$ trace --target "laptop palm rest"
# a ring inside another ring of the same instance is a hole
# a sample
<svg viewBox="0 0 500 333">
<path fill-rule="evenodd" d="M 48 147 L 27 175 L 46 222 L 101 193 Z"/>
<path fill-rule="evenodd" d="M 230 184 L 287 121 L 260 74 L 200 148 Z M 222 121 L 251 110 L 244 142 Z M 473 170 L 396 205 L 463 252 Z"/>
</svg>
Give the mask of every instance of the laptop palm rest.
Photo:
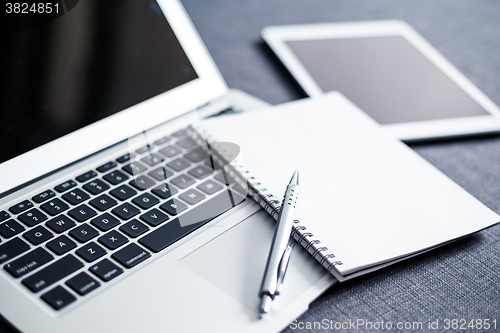
<svg viewBox="0 0 500 333">
<path fill-rule="evenodd" d="M 225 293 L 257 312 L 260 302 L 258 295 L 274 231 L 275 221 L 261 210 L 220 235 L 180 260 L 181 264 Z M 282 292 L 273 303 L 273 311 L 277 311 L 291 302 L 328 273 L 314 260 L 305 251 L 298 243 L 293 250 Z"/>
</svg>

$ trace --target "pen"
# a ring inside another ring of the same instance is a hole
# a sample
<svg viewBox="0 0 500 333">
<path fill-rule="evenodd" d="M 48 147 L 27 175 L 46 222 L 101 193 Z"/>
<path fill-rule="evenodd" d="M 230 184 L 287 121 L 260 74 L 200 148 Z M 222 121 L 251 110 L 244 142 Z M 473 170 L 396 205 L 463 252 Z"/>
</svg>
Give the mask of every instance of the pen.
<svg viewBox="0 0 500 333">
<path fill-rule="evenodd" d="M 282 203 L 276 226 L 275 232 L 273 238 L 259 295 L 261 299 L 260 312 L 265 314 L 269 311 L 272 300 L 280 293 L 290 257 L 292 248 L 289 243 L 295 213 L 295 209 L 299 187 L 299 183 L 298 179 L 299 175 L 298 171 L 295 171 L 287 187 Z"/>
</svg>

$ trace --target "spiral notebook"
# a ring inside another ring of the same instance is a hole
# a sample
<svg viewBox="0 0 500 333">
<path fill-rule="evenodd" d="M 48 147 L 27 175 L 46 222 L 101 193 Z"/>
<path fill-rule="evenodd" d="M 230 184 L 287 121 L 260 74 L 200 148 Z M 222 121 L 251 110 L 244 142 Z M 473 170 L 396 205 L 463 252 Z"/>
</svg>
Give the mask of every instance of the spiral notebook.
<svg viewBox="0 0 500 333">
<path fill-rule="evenodd" d="M 341 282 L 381 268 L 432 249 L 500 222 L 500 217 L 447 177 L 404 144 L 382 132 L 376 123 L 341 94 L 335 91 L 317 99 L 306 99 L 266 109 L 208 119 L 202 122 L 205 137 L 210 141 L 236 143 L 240 148 L 238 157 L 226 168 L 231 177 L 248 186 L 248 193 L 276 219 L 283 194 L 290 177 L 295 169 L 299 169 L 301 192 L 297 208 L 293 237 L 317 260 Z M 218 144 L 213 143 L 214 151 Z"/>
</svg>

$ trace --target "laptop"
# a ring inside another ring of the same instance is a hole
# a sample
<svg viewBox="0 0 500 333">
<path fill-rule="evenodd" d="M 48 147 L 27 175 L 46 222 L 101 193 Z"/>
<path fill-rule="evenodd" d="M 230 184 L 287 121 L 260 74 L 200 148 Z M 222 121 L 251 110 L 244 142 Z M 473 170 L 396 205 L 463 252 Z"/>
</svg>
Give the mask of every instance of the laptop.
<svg viewBox="0 0 500 333">
<path fill-rule="evenodd" d="M 224 166 L 216 165 L 190 134 L 191 129 L 205 118 L 262 107 L 267 104 L 252 96 L 228 88 L 178 0 L 132 1 L 67 0 L 51 10 L 60 13 L 35 22 L 9 20 L 2 31 L 3 59 L 1 66 L 0 147 L 0 316 L 16 330 L 24 332 L 135 332 L 139 331 L 208 332 L 273 332 L 282 330 L 294 319 L 307 310 L 309 303 L 336 281 L 299 246 L 294 248 L 282 293 L 266 318 L 260 318 L 258 293 L 274 229 L 274 221 L 224 172 Z"/>
</svg>

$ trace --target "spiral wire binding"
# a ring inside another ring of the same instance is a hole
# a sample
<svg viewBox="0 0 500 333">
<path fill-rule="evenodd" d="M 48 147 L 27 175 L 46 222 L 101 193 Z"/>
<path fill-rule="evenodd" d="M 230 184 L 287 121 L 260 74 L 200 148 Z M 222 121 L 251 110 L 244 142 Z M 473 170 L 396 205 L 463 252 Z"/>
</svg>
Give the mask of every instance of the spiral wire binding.
<svg viewBox="0 0 500 333">
<path fill-rule="evenodd" d="M 204 132 L 201 129 L 190 126 L 187 131 L 189 136 L 208 153 L 214 163 L 223 166 L 230 166 L 226 170 L 221 166 L 222 172 L 226 172 L 240 186 L 248 190 L 248 195 L 276 220 L 278 219 L 281 204 L 280 200 L 275 199 L 273 194 L 269 193 L 267 189 L 263 187 L 258 188 L 261 185 L 241 163 L 240 161 L 236 159 L 228 163 L 226 159 L 219 153 L 215 150 L 210 148 L 209 140 L 213 142 L 213 137 L 205 133 L 205 138 L 200 133 Z M 342 265 L 342 262 L 338 260 L 333 260 L 336 256 L 332 253 L 323 253 L 329 249 L 320 245 L 320 240 L 310 238 L 315 236 L 312 233 L 308 232 L 306 227 L 302 225 L 292 225 L 292 237 L 323 266 L 330 272 L 338 265 Z M 299 220 L 294 220 L 295 224 L 299 224 Z"/>
</svg>

